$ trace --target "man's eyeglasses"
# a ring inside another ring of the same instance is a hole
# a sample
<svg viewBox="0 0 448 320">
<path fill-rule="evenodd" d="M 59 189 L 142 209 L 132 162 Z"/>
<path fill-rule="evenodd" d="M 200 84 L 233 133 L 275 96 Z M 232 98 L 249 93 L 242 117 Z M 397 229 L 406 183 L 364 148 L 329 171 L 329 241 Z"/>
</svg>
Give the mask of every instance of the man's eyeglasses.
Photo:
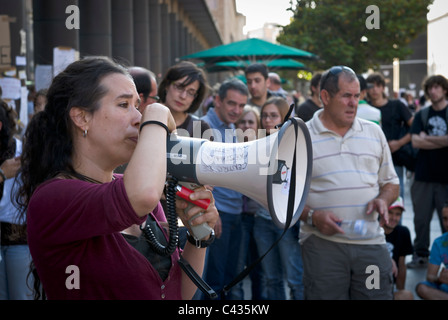
<svg viewBox="0 0 448 320">
<path fill-rule="evenodd" d="M 149 96 L 146 98 L 150 98 L 157 102 L 161 102 L 159 101 L 161 100 L 159 96 Z"/>
<path fill-rule="evenodd" d="M 196 90 L 192 89 L 185 89 L 185 87 L 181 85 L 175 83 L 171 83 L 172 87 L 179 93 L 181 94 L 184 92 L 186 92 L 187 96 L 191 98 L 196 98 L 197 96 L 198 95 Z"/>
<path fill-rule="evenodd" d="M 326 82 L 330 76 L 330 74 L 334 76 L 336 76 L 341 72 L 344 70 L 345 70 L 354 74 L 355 75 L 357 74 L 350 68 L 346 66 L 333 66 L 328 72 L 325 77 L 326 78 L 321 79 L 321 88 L 325 88 L 325 86 L 324 86 Z"/>
</svg>

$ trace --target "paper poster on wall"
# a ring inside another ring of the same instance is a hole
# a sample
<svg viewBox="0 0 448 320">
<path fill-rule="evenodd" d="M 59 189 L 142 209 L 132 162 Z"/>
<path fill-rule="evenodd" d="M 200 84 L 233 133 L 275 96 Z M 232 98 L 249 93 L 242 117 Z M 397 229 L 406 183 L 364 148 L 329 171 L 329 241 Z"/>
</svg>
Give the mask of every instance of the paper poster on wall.
<svg viewBox="0 0 448 320">
<path fill-rule="evenodd" d="M 26 57 L 24 56 L 16 56 L 16 66 L 26 66 L 27 62 L 26 64 Z"/>
<path fill-rule="evenodd" d="M 53 76 L 55 76 L 65 69 L 69 64 L 77 60 L 78 55 L 75 49 L 74 49 L 67 47 L 55 47 L 53 51 Z"/>
<path fill-rule="evenodd" d="M 9 77 L 2 77 L 4 78 L 0 78 L 0 86 L 2 89 L 2 99 L 9 99 L 13 100 L 20 99 L 21 97 L 21 83 L 20 79 Z"/>
<path fill-rule="evenodd" d="M 21 87 L 21 96 L 20 113 L 19 117 L 20 121 L 24 124 L 25 127 L 28 123 L 28 96 L 29 92 L 27 88 L 28 87 Z"/>
<path fill-rule="evenodd" d="M 36 92 L 42 89 L 48 89 L 51 83 L 53 76 L 53 67 L 50 65 L 37 65 L 35 71 L 35 88 Z"/>
</svg>

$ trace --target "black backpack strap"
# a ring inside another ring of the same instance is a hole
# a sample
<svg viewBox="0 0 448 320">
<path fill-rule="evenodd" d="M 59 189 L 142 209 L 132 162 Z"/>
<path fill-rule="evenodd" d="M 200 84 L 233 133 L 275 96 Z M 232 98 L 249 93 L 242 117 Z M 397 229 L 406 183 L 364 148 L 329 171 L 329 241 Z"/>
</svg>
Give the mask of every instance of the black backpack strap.
<svg viewBox="0 0 448 320">
<path fill-rule="evenodd" d="M 429 114 L 429 109 L 432 107 L 430 106 L 426 107 L 425 106 L 422 110 L 421 108 L 421 119 L 423 128 L 426 132 L 428 120 Z"/>
<path fill-rule="evenodd" d="M 281 235 L 271 246 L 267 251 L 254 262 L 248 266 L 239 274 L 227 285 L 223 288 L 222 293 L 223 298 L 229 292 L 231 288 L 241 281 L 254 269 L 256 265 L 260 263 L 263 259 L 281 240 L 289 228 L 293 217 L 294 211 L 295 192 L 296 182 L 296 144 L 295 144 L 292 164 L 291 175 L 291 179 L 288 200 L 287 213 L 287 217 L 283 233 Z M 298 132 L 298 121 L 294 118 L 289 118 L 294 126 L 296 138 L 297 140 Z"/>
</svg>

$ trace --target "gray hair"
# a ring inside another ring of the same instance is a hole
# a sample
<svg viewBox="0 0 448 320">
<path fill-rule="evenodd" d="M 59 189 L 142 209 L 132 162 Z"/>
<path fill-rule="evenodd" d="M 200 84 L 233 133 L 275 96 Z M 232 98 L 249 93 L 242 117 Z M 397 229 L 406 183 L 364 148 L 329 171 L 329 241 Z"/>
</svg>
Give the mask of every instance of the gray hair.
<svg viewBox="0 0 448 320">
<path fill-rule="evenodd" d="M 234 78 L 232 78 L 222 83 L 219 89 L 218 94 L 221 101 L 225 99 L 227 95 L 227 91 L 230 90 L 235 90 L 241 93 L 242 95 L 249 96 L 249 92 L 247 87 L 241 80 Z"/>
<path fill-rule="evenodd" d="M 320 91 L 325 90 L 329 92 L 330 96 L 336 95 L 339 91 L 338 81 L 341 75 L 342 75 L 350 82 L 354 81 L 358 81 L 357 75 L 351 68 L 344 66 L 334 66 L 328 70 L 323 73 L 320 82 Z"/>
</svg>

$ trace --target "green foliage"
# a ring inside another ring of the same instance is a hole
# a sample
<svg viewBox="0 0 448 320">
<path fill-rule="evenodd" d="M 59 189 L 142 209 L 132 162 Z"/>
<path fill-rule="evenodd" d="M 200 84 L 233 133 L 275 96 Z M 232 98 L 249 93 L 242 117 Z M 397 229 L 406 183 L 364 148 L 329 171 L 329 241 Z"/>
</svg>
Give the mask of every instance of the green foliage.
<svg viewBox="0 0 448 320">
<path fill-rule="evenodd" d="M 289 9 L 294 12 L 294 16 L 290 24 L 284 27 L 277 40 L 281 43 L 317 54 L 321 60 L 306 64 L 313 69 L 326 69 L 334 65 L 346 65 L 351 67 L 358 73 L 364 72 L 369 68 L 374 68 L 383 63 L 391 63 L 394 58 L 404 59 L 413 52 L 406 46 L 420 34 L 426 30 L 428 7 L 434 0 L 304 0 L 296 0 L 296 7 Z M 379 8 L 379 29 L 367 29 L 366 20 L 372 16 L 373 12 L 366 13 L 366 8 L 372 4 Z M 360 41 L 364 37 L 368 41 Z"/>
</svg>

